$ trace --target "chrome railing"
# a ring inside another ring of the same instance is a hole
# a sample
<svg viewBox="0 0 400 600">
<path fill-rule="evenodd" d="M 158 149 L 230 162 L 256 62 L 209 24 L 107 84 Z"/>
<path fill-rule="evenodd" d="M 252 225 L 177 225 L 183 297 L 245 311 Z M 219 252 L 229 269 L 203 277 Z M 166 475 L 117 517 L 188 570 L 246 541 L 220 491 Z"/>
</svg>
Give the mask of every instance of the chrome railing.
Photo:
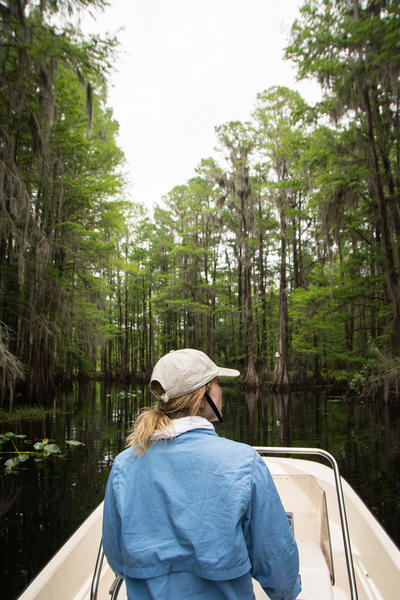
<svg viewBox="0 0 400 600">
<path fill-rule="evenodd" d="M 104 557 L 105 557 L 101 539 L 100 543 L 97 558 L 94 572 L 91 585 L 90 594 L 90 600 L 97 600 L 98 594 L 98 589 L 100 580 Z M 109 590 L 110 600 L 116 600 L 123 582 L 123 577 L 116 575 Z"/>
<path fill-rule="evenodd" d="M 100 543 L 97 556 L 95 568 L 93 575 L 91 586 L 90 595 L 90 600 L 97 600 L 98 588 L 104 557 L 104 553 L 102 544 L 102 540 L 100 540 Z"/>
<path fill-rule="evenodd" d="M 351 597 L 352 600 L 358 600 L 357 586 L 356 585 L 353 560 L 350 541 L 344 498 L 338 464 L 334 457 L 328 452 L 322 449 L 317 448 L 261 447 L 253 447 L 261 455 L 281 454 L 311 455 L 317 455 L 326 458 L 330 463 L 333 469 L 335 480 L 336 489 L 343 539 L 344 547 Z"/>
</svg>

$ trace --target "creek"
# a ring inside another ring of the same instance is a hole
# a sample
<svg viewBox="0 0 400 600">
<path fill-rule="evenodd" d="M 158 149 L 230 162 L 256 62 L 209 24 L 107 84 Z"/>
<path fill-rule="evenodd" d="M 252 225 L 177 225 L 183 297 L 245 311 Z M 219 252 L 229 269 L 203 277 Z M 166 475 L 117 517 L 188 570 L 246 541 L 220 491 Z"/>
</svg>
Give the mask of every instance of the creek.
<svg viewBox="0 0 400 600">
<path fill-rule="evenodd" d="M 64 460 L 52 456 L 44 467 L 32 459 L 19 466 L 15 474 L 0 475 L 1 600 L 14 600 L 57 550 L 103 499 L 106 482 L 114 457 L 123 449 L 125 436 L 137 411 L 150 402 L 146 389 L 134 387 L 105 386 L 102 382 L 93 382 L 85 386 L 77 385 L 72 392 L 56 398 L 53 411 L 34 421 L 21 421 L 6 425 L 0 422 L 0 432 L 10 431 L 27 435 L 29 440 L 36 441 L 49 438 L 64 448 L 64 440 L 76 439 L 85 443 L 83 447 L 72 448 Z M 400 546 L 400 404 L 379 402 L 351 403 L 339 397 L 330 396 L 327 391 L 294 393 L 287 395 L 273 395 L 269 392 L 247 393 L 232 387 L 224 387 L 223 402 L 224 424 L 217 429 L 220 435 L 253 445 L 278 446 L 322 447 L 336 457 L 342 474 L 354 488 L 396 542 Z"/>
</svg>

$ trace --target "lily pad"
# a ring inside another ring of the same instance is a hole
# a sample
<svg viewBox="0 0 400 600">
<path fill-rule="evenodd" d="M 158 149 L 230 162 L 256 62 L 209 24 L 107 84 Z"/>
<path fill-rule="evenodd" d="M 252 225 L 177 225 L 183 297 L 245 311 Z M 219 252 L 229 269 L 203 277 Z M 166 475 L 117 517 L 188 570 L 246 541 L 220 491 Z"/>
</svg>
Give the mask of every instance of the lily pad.
<svg viewBox="0 0 400 600">
<path fill-rule="evenodd" d="M 10 470 L 17 466 L 21 461 L 19 455 L 16 456 L 9 459 L 4 463 L 7 470 Z"/>
<path fill-rule="evenodd" d="M 60 453 L 61 451 L 60 447 L 56 444 L 52 443 L 53 444 L 46 444 L 43 449 L 43 451 L 45 455 L 54 454 Z"/>
</svg>

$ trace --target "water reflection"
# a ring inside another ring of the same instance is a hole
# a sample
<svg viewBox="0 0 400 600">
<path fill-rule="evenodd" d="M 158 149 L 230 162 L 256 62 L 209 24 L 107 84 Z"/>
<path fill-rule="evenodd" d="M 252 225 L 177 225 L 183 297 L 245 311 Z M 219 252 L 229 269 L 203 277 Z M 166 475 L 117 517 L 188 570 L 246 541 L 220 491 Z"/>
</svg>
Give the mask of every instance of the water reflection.
<svg viewBox="0 0 400 600">
<path fill-rule="evenodd" d="M 35 574 L 102 499 L 108 474 L 115 456 L 125 446 L 125 438 L 136 413 L 151 401 L 145 388 L 112 386 L 97 382 L 86 386 L 77 386 L 71 394 L 57 398 L 56 411 L 38 420 L 3 426 L 1 430 L 13 430 L 17 433 L 25 433 L 32 441 L 50 437 L 56 441 L 74 438 L 85 442 L 85 446 L 71 452 L 65 461 L 54 460 L 41 470 L 32 462 L 24 463 L 19 475 L 0 476 L 0 544 L 8 552 L 1 552 L 2 600 L 13 600 Z M 223 402 L 224 424 L 217 430 L 220 435 L 253 445 L 270 446 L 321 446 L 337 457 L 343 474 L 375 513 L 399 545 L 400 541 L 400 406 L 370 404 L 352 405 L 341 399 L 302 393 L 280 395 L 263 392 L 241 392 L 237 389 L 224 387 Z"/>
<path fill-rule="evenodd" d="M 248 442 L 250 445 L 254 445 L 254 418 L 255 408 L 258 398 L 258 390 L 256 391 L 244 391 L 244 397 L 247 404 L 248 410 Z"/>
<path fill-rule="evenodd" d="M 278 427 L 279 435 L 279 445 L 284 446 L 288 446 L 290 437 L 289 434 L 288 405 L 289 403 L 289 394 L 285 393 L 281 394 L 273 393 L 272 396 L 276 417 L 276 426 Z"/>
</svg>

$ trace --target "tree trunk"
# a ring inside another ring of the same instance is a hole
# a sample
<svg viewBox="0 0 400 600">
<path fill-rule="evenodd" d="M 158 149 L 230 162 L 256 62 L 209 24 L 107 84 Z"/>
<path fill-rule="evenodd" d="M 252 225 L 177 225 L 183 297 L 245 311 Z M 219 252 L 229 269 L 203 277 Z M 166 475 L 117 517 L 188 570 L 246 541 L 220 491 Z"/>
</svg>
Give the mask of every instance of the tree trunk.
<svg viewBox="0 0 400 600">
<path fill-rule="evenodd" d="M 260 335 L 261 339 L 260 344 L 260 361 L 262 366 L 261 369 L 261 380 L 267 381 L 268 377 L 267 351 L 268 343 L 267 334 L 266 311 L 265 280 L 264 279 L 265 275 L 264 270 L 264 241 L 262 221 L 262 216 L 261 199 L 259 199 L 258 207 L 260 227 L 259 230 L 259 288 L 261 300 L 261 314 L 260 318 L 261 328 Z M 268 212 L 267 219 L 269 218 L 269 210 Z"/>
<path fill-rule="evenodd" d="M 286 259 L 286 219 L 282 199 L 280 199 L 280 212 L 281 255 L 280 268 L 280 282 L 279 305 L 278 347 L 276 357 L 276 362 L 272 382 L 273 388 L 286 389 L 289 387 L 288 367 L 288 317 L 287 294 Z"/>
<path fill-rule="evenodd" d="M 398 279 L 394 258 L 393 248 L 390 233 L 386 202 L 380 172 L 380 168 L 376 146 L 375 142 L 372 113 L 368 90 L 364 86 L 363 91 L 363 97 L 366 110 L 369 146 L 372 155 L 374 171 L 374 181 L 378 203 L 378 215 L 385 257 L 385 271 L 388 288 L 393 304 L 394 352 L 398 354 L 400 351 L 400 301 Z"/>
<path fill-rule="evenodd" d="M 252 305 L 251 282 L 251 267 L 250 258 L 248 255 L 248 248 L 245 254 L 244 274 L 245 292 L 246 320 L 247 338 L 247 368 L 244 383 L 250 387 L 258 387 L 258 378 L 255 367 L 254 360 L 254 331 Z"/>
</svg>

